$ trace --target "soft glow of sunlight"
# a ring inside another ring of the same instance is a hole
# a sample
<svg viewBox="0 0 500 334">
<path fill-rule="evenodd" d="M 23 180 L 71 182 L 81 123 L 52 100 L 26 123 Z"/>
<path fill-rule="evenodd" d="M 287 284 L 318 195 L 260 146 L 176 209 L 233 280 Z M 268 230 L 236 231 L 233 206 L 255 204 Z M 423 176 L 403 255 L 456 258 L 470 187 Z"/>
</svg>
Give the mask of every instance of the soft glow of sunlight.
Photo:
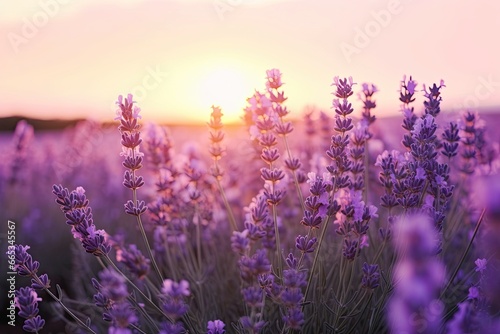
<svg viewBox="0 0 500 334">
<path fill-rule="evenodd" d="M 197 95 L 202 107 L 205 109 L 212 105 L 220 106 L 224 115 L 223 121 L 228 122 L 238 121 L 243 113 L 242 109 L 246 106 L 246 98 L 253 94 L 254 88 L 249 79 L 242 70 L 234 67 L 217 66 L 207 70 L 205 74 L 200 77 L 199 90 Z"/>
</svg>

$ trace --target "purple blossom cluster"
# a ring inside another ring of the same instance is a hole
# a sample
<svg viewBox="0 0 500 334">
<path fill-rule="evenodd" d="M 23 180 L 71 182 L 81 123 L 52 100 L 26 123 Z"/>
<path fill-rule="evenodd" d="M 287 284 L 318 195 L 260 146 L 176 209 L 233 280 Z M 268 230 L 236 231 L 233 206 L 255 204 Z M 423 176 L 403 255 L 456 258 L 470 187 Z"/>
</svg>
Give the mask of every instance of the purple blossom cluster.
<svg viewBox="0 0 500 334">
<path fill-rule="evenodd" d="M 33 288 L 29 287 L 23 287 L 16 291 L 15 304 L 19 310 L 18 315 L 26 319 L 24 322 L 23 329 L 24 331 L 32 333 L 37 333 L 43 328 L 45 324 L 45 320 L 40 317 L 39 313 L 38 304 L 42 299 L 38 297 L 37 292 Z"/>
<path fill-rule="evenodd" d="M 60 209 L 64 213 L 66 220 L 66 224 L 70 225 L 72 234 L 74 238 L 79 240 L 86 252 L 98 257 L 105 256 L 109 253 L 111 247 L 106 238 L 106 232 L 103 230 L 98 230 L 94 224 L 93 219 L 92 210 L 89 205 L 89 201 L 86 197 L 84 187 L 78 187 L 74 190 L 70 192 L 61 185 L 54 185 L 52 191 L 56 198 L 56 203 L 60 205 Z"/>
<path fill-rule="evenodd" d="M 108 333 L 116 333 L 131 334 L 133 333 L 129 326 L 136 323 L 139 320 L 134 309 L 127 299 L 130 294 L 128 291 L 125 278 L 114 270 L 110 269 L 105 269 L 99 273 L 99 280 L 92 278 L 92 285 L 98 292 L 93 296 L 95 305 L 103 309 L 103 320 L 111 323 Z"/>
<path fill-rule="evenodd" d="M 445 307 L 439 299 L 439 293 L 444 284 L 445 274 L 445 269 L 442 263 L 435 256 L 438 245 L 438 237 L 434 225 L 429 217 L 421 215 L 409 215 L 404 218 L 400 218 L 395 224 L 395 231 L 394 246 L 398 255 L 398 259 L 394 268 L 393 279 L 395 290 L 388 306 L 389 325 L 393 333 L 438 332 L 441 325 L 441 317 Z"/>
<path fill-rule="evenodd" d="M 39 275 L 37 273 L 40 265 L 38 261 L 33 260 L 32 256 L 28 252 L 29 246 L 15 245 L 14 248 L 15 259 L 14 270 L 21 276 L 27 276 L 31 278 L 31 286 L 22 287 L 18 290 L 15 291 L 15 305 L 19 310 L 18 314 L 25 319 L 23 328 L 26 332 L 37 333 L 44 327 L 45 321 L 39 314 L 38 302 L 43 300 L 38 295 L 36 290 L 48 289 L 50 286 L 50 281 L 47 274 Z"/>
</svg>

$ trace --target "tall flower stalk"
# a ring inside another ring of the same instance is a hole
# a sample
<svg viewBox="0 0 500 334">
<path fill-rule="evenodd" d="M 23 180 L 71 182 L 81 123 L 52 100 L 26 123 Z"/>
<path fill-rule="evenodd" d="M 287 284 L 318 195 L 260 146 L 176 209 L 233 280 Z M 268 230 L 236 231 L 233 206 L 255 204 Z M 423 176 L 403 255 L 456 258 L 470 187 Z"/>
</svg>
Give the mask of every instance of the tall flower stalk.
<svg viewBox="0 0 500 334">
<path fill-rule="evenodd" d="M 272 108 L 277 118 L 277 122 L 275 126 L 274 130 L 278 136 L 282 137 L 287 156 L 285 160 L 285 164 L 292 174 L 294 184 L 300 204 L 303 210 L 305 209 L 304 205 L 304 201 L 301 188 L 300 187 L 299 170 L 302 165 L 299 159 L 293 156 L 290 147 L 288 138 L 294 129 L 292 123 L 284 119 L 289 113 L 284 103 L 288 99 L 284 95 L 284 91 L 279 91 L 283 84 L 281 80 L 281 72 L 277 69 L 272 69 L 267 71 L 267 80 L 266 84 L 269 94 L 269 98 L 272 103 Z"/>
<path fill-rule="evenodd" d="M 331 160 L 331 164 L 326 167 L 330 177 L 331 183 L 327 213 L 321 224 L 321 230 L 316 249 L 305 293 L 305 300 L 307 300 L 318 261 L 320 252 L 323 244 L 328 226 L 332 217 L 338 213 L 341 208 L 336 197 L 339 190 L 347 188 L 352 184 L 349 175 L 352 165 L 348 155 L 349 133 L 354 127 L 350 116 L 354 110 L 348 98 L 353 95 L 352 87 L 354 83 L 351 77 L 342 79 L 335 77 L 332 86 L 336 87 L 334 94 L 336 98 L 332 102 L 335 113 L 335 124 L 334 129 L 336 134 L 331 137 L 331 144 L 329 149 L 326 153 Z M 350 244 L 344 242 L 344 248 L 350 248 Z"/>
<path fill-rule="evenodd" d="M 125 212 L 130 215 L 135 216 L 149 256 L 160 281 L 164 280 L 163 275 L 155 260 L 142 222 L 141 215 L 145 213 L 147 207 L 144 201 L 139 201 L 137 197 L 137 189 L 144 185 L 143 177 L 137 175 L 137 171 L 142 168 L 143 154 L 139 149 L 141 142 L 138 119 L 140 119 L 140 108 L 134 105 L 133 97 L 130 93 L 125 100 L 120 94 L 116 103 L 119 108 L 116 119 L 120 121 L 119 130 L 121 134 L 122 151 L 120 155 L 124 157 L 123 165 L 126 169 L 124 177 L 123 185 L 132 190 L 132 200 L 128 200 L 125 206 Z"/>
<path fill-rule="evenodd" d="M 226 149 L 221 145 L 224 138 L 222 118 L 223 115 L 220 108 L 221 107 L 213 106 L 209 124 L 210 130 L 210 153 L 214 161 L 212 169 L 212 174 L 215 179 L 225 207 L 229 220 L 230 225 L 233 231 L 237 230 L 236 221 L 224 190 L 221 183 L 221 180 L 223 176 L 223 171 L 219 163 L 219 162 Z"/>
<path fill-rule="evenodd" d="M 282 200 L 286 192 L 277 185 L 286 176 L 280 167 L 276 167 L 276 163 L 280 156 L 277 146 L 278 142 L 274 132 L 276 124 L 275 116 L 272 107 L 272 102 L 263 94 L 256 91 L 253 97 L 247 99 L 250 105 L 249 109 L 253 114 L 255 125 L 251 127 L 250 131 L 262 148 L 260 157 L 268 166 L 260 169 L 261 177 L 264 181 L 264 195 L 268 204 L 271 208 L 272 216 L 272 220 L 274 224 L 274 236 L 276 244 L 276 269 L 278 277 L 281 278 L 283 270 L 282 249 L 279 232 L 277 206 Z"/>
</svg>

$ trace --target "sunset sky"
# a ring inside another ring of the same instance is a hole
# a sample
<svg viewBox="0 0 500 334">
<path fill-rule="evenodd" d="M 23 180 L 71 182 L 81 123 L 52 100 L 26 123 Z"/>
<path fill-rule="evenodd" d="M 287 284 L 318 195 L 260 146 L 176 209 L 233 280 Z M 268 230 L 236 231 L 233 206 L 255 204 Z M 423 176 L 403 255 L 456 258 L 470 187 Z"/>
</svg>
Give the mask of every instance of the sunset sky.
<svg viewBox="0 0 500 334">
<path fill-rule="evenodd" d="M 264 89 L 266 69 L 279 68 L 282 72 L 288 107 L 299 116 L 307 105 L 330 111 L 333 76 L 352 76 L 356 83 L 374 82 L 380 90 L 376 97 L 378 115 L 395 115 L 399 109 L 398 96 L 399 82 L 404 74 L 413 75 L 419 84 L 431 84 L 443 78 L 447 87 L 443 90 L 443 109 L 455 111 L 463 107 L 474 108 L 500 106 L 500 46 L 498 42 L 500 1 L 469 1 L 466 7 L 457 1 L 409 0 L 295 0 L 182 0 L 158 1 L 136 0 L 42 0 L 38 1 L 0 1 L 0 116 L 23 115 L 40 118 L 63 118 L 86 117 L 103 120 L 112 120 L 114 116 L 114 102 L 119 94 L 133 93 L 145 119 L 174 123 L 207 122 L 212 104 L 220 105 L 230 121 L 238 120 L 247 98 L 257 89 Z M 422 98 L 418 98 L 417 110 L 421 106 Z M 359 101 L 353 100 L 359 110 Z"/>
</svg>

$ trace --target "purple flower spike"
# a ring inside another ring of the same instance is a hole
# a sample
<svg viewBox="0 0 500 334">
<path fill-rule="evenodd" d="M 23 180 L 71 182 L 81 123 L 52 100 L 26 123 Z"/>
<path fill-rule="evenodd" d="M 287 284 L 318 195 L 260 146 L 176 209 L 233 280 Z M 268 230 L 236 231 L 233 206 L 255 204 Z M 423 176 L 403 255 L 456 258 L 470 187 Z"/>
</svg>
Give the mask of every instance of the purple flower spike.
<svg viewBox="0 0 500 334">
<path fill-rule="evenodd" d="M 31 281 L 32 282 L 31 287 L 34 289 L 40 290 L 42 289 L 46 289 L 50 288 L 50 279 L 49 279 L 47 274 L 44 274 L 38 277 L 40 283 L 36 280 L 33 277 Z"/>
<path fill-rule="evenodd" d="M 225 326 L 224 322 L 223 322 L 220 320 L 215 320 L 213 321 L 208 321 L 207 326 L 207 334 L 224 334 L 225 332 L 224 328 Z"/>
<path fill-rule="evenodd" d="M 481 259 L 479 258 L 474 262 L 476 266 L 475 271 L 478 272 L 482 273 L 486 270 L 487 264 L 488 261 L 484 258 Z"/>
<path fill-rule="evenodd" d="M 150 260 L 145 257 L 136 245 L 132 244 L 127 247 L 122 248 L 117 251 L 117 260 L 125 264 L 129 271 L 139 279 L 143 279 L 149 273 L 150 267 Z"/>
<path fill-rule="evenodd" d="M 126 282 L 124 277 L 113 270 L 109 269 L 103 269 L 99 274 L 99 282 L 94 282 L 94 287 L 98 286 L 98 291 L 103 295 L 113 301 L 121 301 L 130 295 L 127 288 Z"/>
<path fill-rule="evenodd" d="M 334 95 L 339 98 L 346 99 L 352 95 L 353 94 L 352 87 L 354 84 L 352 77 L 341 79 L 337 76 L 335 77 L 334 78 L 334 83 L 331 85 L 337 87 L 337 89 Z"/>
<path fill-rule="evenodd" d="M 114 303 L 112 307 L 107 313 L 111 320 L 112 324 L 109 329 L 109 333 L 123 334 L 128 333 L 133 333 L 128 329 L 128 325 L 137 323 L 139 319 L 138 318 L 134 310 L 128 302 L 122 301 L 123 302 Z"/>
<path fill-rule="evenodd" d="M 87 252 L 99 257 L 108 254 L 111 248 L 110 244 L 106 239 L 106 232 L 103 230 L 97 230 L 93 222 L 92 210 L 89 206 L 89 201 L 85 195 L 85 191 L 83 187 L 78 187 L 70 193 L 67 188 L 63 188 L 62 185 L 53 185 L 53 192 L 57 197 L 56 201 L 67 219 L 66 223 L 72 227 L 71 230 L 74 237 L 80 240 L 84 248 Z"/>
<path fill-rule="evenodd" d="M 379 286 L 380 276 L 379 269 L 377 264 L 369 265 L 365 262 L 363 265 L 363 268 L 362 287 L 369 289 L 374 289 Z"/>
<path fill-rule="evenodd" d="M 287 309 L 286 313 L 283 317 L 283 320 L 287 328 L 295 330 L 301 330 L 303 325 L 305 321 L 303 312 L 301 311 L 300 307 L 293 307 L 295 308 L 291 308 Z"/>
<path fill-rule="evenodd" d="M 38 270 L 39 266 L 40 265 L 38 261 L 34 261 L 31 256 L 27 251 L 31 247 L 27 246 L 19 245 L 15 245 L 15 264 L 14 266 L 17 273 L 21 276 L 30 276 L 35 275 Z"/>
<path fill-rule="evenodd" d="M 309 239 L 306 237 L 300 235 L 296 238 L 296 242 L 295 244 L 296 248 L 302 252 L 303 253 L 310 253 L 314 252 L 317 240 L 316 236 Z"/>
<path fill-rule="evenodd" d="M 187 281 L 183 280 L 176 282 L 170 279 L 166 279 L 163 283 L 160 296 L 159 296 L 162 302 L 162 308 L 166 314 L 170 317 L 175 320 L 180 319 L 188 311 L 189 307 L 185 302 L 185 298 L 190 295 L 189 284 Z"/>
<path fill-rule="evenodd" d="M 28 332 L 32 332 L 36 333 L 40 331 L 44 326 L 45 322 L 38 314 L 39 311 L 38 306 L 38 302 L 43 299 L 39 298 L 36 292 L 33 288 L 29 287 L 23 287 L 15 291 L 15 304 L 19 311 L 18 315 L 26 319 L 24 323 L 23 329 Z"/>
</svg>

